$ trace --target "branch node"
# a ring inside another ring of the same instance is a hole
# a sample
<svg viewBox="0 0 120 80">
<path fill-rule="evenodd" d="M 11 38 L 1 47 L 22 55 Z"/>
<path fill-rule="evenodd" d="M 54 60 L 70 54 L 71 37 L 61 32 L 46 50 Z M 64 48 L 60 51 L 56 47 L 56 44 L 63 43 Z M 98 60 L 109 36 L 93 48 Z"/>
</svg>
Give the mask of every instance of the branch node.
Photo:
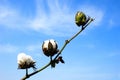
<svg viewBox="0 0 120 80">
<path fill-rule="evenodd" d="M 65 40 L 65 42 L 67 45 L 70 41 L 69 40 Z"/>
</svg>

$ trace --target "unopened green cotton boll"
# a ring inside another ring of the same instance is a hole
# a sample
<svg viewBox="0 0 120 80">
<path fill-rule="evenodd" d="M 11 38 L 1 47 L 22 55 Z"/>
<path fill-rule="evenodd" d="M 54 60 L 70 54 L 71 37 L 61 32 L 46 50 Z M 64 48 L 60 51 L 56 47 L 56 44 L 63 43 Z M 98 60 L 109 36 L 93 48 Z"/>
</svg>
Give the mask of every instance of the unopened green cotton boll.
<svg viewBox="0 0 120 80">
<path fill-rule="evenodd" d="M 77 26 L 84 26 L 86 23 L 86 15 L 82 12 L 78 11 L 75 16 L 75 22 Z"/>
</svg>

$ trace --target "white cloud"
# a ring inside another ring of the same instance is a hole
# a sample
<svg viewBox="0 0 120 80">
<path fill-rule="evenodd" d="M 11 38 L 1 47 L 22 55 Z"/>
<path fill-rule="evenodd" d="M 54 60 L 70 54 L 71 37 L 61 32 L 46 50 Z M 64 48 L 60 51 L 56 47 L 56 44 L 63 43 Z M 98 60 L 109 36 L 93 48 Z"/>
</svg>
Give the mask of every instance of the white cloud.
<svg viewBox="0 0 120 80">
<path fill-rule="evenodd" d="M 89 16 L 95 19 L 93 23 L 94 26 L 97 26 L 101 24 L 104 16 L 104 11 L 100 9 L 95 6 L 89 5 L 82 5 L 81 7 L 80 5 L 80 10 L 81 10 Z"/>
<path fill-rule="evenodd" d="M 43 54 L 42 49 L 42 45 L 40 44 L 32 44 L 24 46 L 24 51 L 25 51 L 29 54 L 33 54 L 31 55 L 37 59 L 37 58 L 40 59 L 38 58 L 43 57 L 42 54 L 43 56 L 42 52 Z"/>
<path fill-rule="evenodd" d="M 28 24 L 28 20 L 22 16 L 23 15 L 19 12 L 20 11 L 16 9 L 11 7 L 6 4 L 7 5 L 0 5 L 0 27 L 5 27 L 13 29 L 24 30 Z"/>
<path fill-rule="evenodd" d="M 18 51 L 18 48 L 15 46 L 8 44 L 1 45 L 0 43 L 0 54 L 8 53 L 6 54 L 10 53 L 14 53 Z"/>
<path fill-rule="evenodd" d="M 41 2 L 37 0 L 36 4 L 37 2 L 36 8 L 37 6 L 37 11 L 35 12 L 37 12 L 35 17 L 32 21 L 31 19 L 31 28 L 37 31 L 40 31 L 46 34 L 52 35 L 56 35 L 60 36 L 65 35 L 63 36 L 71 34 L 72 31 L 73 33 L 75 29 L 76 31 L 76 27 L 72 27 L 75 25 L 74 22 L 74 15 L 69 13 L 68 7 L 67 9 L 66 6 L 60 6 L 58 1 L 53 2 L 49 1 L 47 1 L 47 6 L 49 10 L 48 9 L 48 13 L 46 10 L 43 5 L 41 5 L 42 3 Z"/>
<path fill-rule="evenodd" d="M 26 50 L 29 51 L 35 52 L 36 51 L 42 49 L 41 44 L 33 44 L 35 45 L 30 45 L 26 46 Z"/>
<path fill-rule="evenodd" d="M 16 13 L 15 11 L 11 9 L 6 6 L 0 6 L 0 24 L 6 25 L 10 25 L 13 18 L 15 17 Z"/>
<path fill-rule="evenodd" d="M 2 25 L 6 27 L 13 28 L 21 30 L 31 30 L 35 31 L 49 35 L 62 36 L 69 36 L 76 32 L 78 28 L 77 27 L 75 24 L 74 18 L 75 14 L 75 9 L 73 12 L 70 8 L 67 4 L 67 3 L 60 4 L 58 0 L 54 1 L 48 1 L 50 0 L 45 1 L 46 3 L 46 5 L 44 4 L 44 0 L 40 1 L 41 0 L 36 0 L 36 14 L 32 17 L 34 18 L 27 17 L 23 17 L 22 12 L 19 11 L 19 9 L 10 7 L 11 6 L 7 6 L 1 5 L 0 8 L 0 25 Z M 92 17 L 95 18 L 95 22 L 94 20 L 93 25 L 97 25 L 96 26 L 100 24 L 103 18 L 103 11 L 99 9 L 94 6 L 86 5 L 88 6 L 84 5 L 86 6 L 81 6 L 77 9 L 80 10 L 81 10 Z"/>
<path fill-rule="evenodd" d="M 21 46 L 19 46 L 11 44 L 0 44 L 0 54 L 18 54 L 20 52 L 26 52 L 28 54 L 34 54 L 31 56 L 37 57 L 37 58 L 42 56 L 42 52 L 43 54 L 42 49 L 42 48 L 41 44 L 32 44 Z"/>
<path fill-rule="evenodd" d="M 72 31 L 73 33 L 75 29 L 76 31 L 76 27 L 72 27 L 75 25 L 74 22 L 74 16 L 73 14 L 69 14 L 69 11 L 67 7 L 66 8 L 66 4 L 65 6 L 60 6 L 58 1 L 53 2 L 49 1 L 47 1 L 48 13 L 47 12 L 45 8 L 43 7 L 45 7 L 42 3 L 44 2 L 42 1 L 36 0 L 36 13 L 34 17 L 33 19 L 32 17 L 32 19 L 28 17 L 28 18 L 22 16 L 22 12 L 20 12 L 20 11 L 16 9 L 18 8 L 13 8 L 9 6 L 3 5 L 0 6 L 0 25 L 2 25 L 6 27 L 11 28 L 23 30 L 29 30 L 29 29 L 39 32 L 49 35 L 53 35 L 62 36 L 70 35 Z"/>
</svg>

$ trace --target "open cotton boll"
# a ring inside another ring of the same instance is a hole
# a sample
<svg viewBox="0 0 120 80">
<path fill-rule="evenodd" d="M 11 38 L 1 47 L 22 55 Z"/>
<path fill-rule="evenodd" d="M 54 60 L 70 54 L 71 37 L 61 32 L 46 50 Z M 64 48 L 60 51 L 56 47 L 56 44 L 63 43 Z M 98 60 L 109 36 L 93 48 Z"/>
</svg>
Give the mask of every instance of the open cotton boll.
<svg viewBox="0 0 120 80">
<path fill-rule="evenodd" d="M 17 63 L 21 65 L 21 64 L 25 64 L 26 59 L 27 60 L 26 56 L 28 56 L 24 53 L 19 53 L 17 57 L 17 61 L 18 59 Z"/>
<path fill-rule="evenodd" d="M 50 41 L 52 44 L 54 49 L 58 48 L 57 47 L 57 44 L 55 40 L 51 39 Z"/>
<path fill-rule="evenodd" d="M 49 40 L 48 40 L 44 41 L 43 49 L 44 48 L 48 49 L 48 46 Z"/>
<path fill-rule="evenodd" d="M 50 42 L 55 50 L 57 48 L 56 44 L 57 45 L 56 41 L 52 39 L 44 41 L 44 45 L 43 48 L 47 48 L 48 50 L 48 46 L 49 42 Z"/>
<path fill-rule="evenodd" d="M 35 62 L 32 58 L 31 56 L 27 55 L 26 58 L 27 58 L 26 63 L 28 65 L 32 64 L 30 63 L 35 63 Z"/>
<path fill-rule="evenodd" d="M 18 62 L 17 60 L 18 66 L 19 69 L 24 69 L 32 67 L 35 68 L 35 62 L 32 58 L 31 56 L 27 55 L 24 53 L 19 53 L 17 58 Z"/>
<path fill-rule="evenodd" d="M 58 49 L 58 46 L 55 40 L 51 39 L 49 40 L 45 40 L 42 45 L 42 49 L 44 54 L 49 57 L 50 56 L 54 56 L 58 51 L 57 47 Z"/>
</svg>

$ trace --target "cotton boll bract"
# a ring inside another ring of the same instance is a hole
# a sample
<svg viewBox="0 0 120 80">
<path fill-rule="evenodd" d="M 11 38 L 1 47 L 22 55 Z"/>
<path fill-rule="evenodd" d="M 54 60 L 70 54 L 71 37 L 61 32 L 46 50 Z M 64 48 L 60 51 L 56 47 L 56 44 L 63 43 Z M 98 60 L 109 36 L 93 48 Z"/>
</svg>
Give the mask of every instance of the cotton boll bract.
<svg viewBox="0 0 120 80">
<path fill-rule="evenodd" d="M 18 68 L 21 69 L 32 68 L 30 67 L 35 68 L 35 62 L 32 58 L 31 56 L 27 55 L 24 53 L 20 53 L 19 55 L 18 53 L 17 61 L 18 59 L 17 64 L 18 62 Z"/>
</svg>

